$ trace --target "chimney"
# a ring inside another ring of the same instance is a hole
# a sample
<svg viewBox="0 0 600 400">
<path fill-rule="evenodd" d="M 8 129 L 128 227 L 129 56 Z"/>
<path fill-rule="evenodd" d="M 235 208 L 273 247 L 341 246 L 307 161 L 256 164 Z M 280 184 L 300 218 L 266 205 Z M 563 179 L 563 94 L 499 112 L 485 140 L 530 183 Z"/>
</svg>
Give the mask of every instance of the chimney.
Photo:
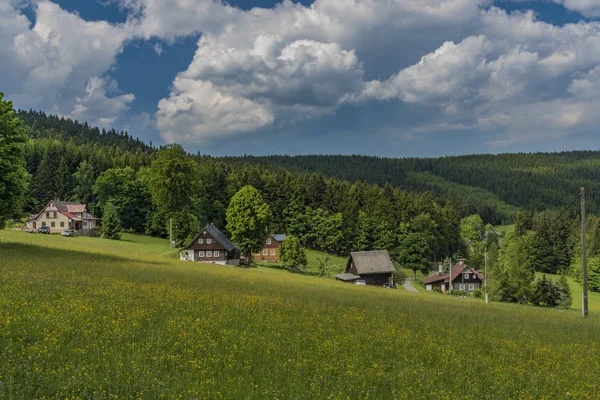
<svg viewBox="0 0 600 400">
<path fill-rule="evenodd" d="M 464 258 L 459 258 L 458 260 L 460 265 L 463 265 L 465 260 Z"/>
<path fill-rule="evenodd" d="M 443 273 L 443 263 L 441 260 L 438 264 L 438 272 L 441 276 Z"/>
</svg>

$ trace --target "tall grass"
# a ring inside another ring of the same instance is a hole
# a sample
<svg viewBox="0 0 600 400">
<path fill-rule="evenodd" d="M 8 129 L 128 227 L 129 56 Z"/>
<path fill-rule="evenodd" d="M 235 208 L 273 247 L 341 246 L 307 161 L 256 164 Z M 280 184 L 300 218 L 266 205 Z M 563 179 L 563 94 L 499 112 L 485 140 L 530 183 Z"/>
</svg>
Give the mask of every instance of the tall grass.
<svg viewBox="0 0 600 400">
<path fill-rule="evenodd" d="M 319 399 L 392 398 L 423 399 L 596 398 L 600 395 L 597 377 L 600 373 L 600 318 L 594 315 L 583 321 L 578 313 L 482 302 L 343 284 L 332 281 L 262 269 L 246 269 L 179 262 L 165 257 L 152 244 L 88 239 L 78 242 L 3 231 L 0 236 L 0 398 L 14 399 L 97 398 Z"/>
</svg>

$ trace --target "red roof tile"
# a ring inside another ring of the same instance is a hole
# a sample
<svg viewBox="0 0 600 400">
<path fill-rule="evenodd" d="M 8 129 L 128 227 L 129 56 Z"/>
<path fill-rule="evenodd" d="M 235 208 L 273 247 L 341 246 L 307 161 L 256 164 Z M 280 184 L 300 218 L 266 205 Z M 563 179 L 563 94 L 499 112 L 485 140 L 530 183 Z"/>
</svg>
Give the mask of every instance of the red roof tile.
<svg viewBox="0 0 600 400">
<path fill-rule="evenodd" d="M 480 272 L 473 268 L 467 267 L 469 266 L 462 261 L 459 261 L 451 270 L 452 281 L 455 281 L 459 276 L 465 269 L 471 269 L 481 281 L 485 278 Z M 436 282 L 442 280 L 447 280 L 450 274 L 446 273 L 442 275 L 426 277 L 423 281 L 424 285 L 425 284 Z"/>
</svg>

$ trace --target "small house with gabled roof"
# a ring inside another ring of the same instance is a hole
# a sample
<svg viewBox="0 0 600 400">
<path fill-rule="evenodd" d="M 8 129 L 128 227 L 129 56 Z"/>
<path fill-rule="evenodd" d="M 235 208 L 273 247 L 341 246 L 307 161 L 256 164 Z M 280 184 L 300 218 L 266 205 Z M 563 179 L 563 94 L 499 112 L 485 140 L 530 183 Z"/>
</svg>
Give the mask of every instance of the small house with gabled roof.
<svg viewBox="0 0 600 400">
<path fill-rule="evenodd" d="M 377 251 L 372 251 L 352 252 L 347 263 L 345 274 L 340 274 L 339 280 L 352 281 L 356 280 L 350 275 L 361 277 L 365 281 L 367 285 L 375 285 L 380 286 L 389 283 L 393 283 L 393 275 L 395 268 L 387 250 L 379 250 Z M 350 277 L 350 279 L 342 279 L 342 278 Z"/>
<path fill-rule="evenodd" d="M 42 209 L 38 214 L 31 214 L 26 222 L 26 227 L 31 229 L 36 230 L 43 226 L 49 227 L 51 233 L 61 233 L 67 229 L 88 231 L 93 230 L 97 227 L 97 218 L 88 212 L 86 204 L 56 200 L 50 200 Z"/>
<path fill-rule="evenodd" d="M 262 249 L 254 255 L 254 259 L 257 261 L 272 262 L 276 263 L 280 261 L 280 248 L 282 243 L 286 238 L 286 234 L 271 234 L 266 240 L 264 245 Z"/>
<path fill-rule="evenodd" d="M 180 259 L 183 261 L 194 261 L 226 265 L 239 265 L 241 252 L 240 248 L 232 243 L 213 223 L 204 227 L 193 239 L 188 245 L 180 250 Z"/>
<path fill-rule="evenodd" d="M 433 290 L 434 287 L 439 287 L 444 292 L 450 289 L 450 283 L 452 286 L 452 290 L 461 290 L 469 292 L 472 292 L 477 289 L 481 289 L 485 277 L 476 269 L 468 266 L 464 261 L 464 259 L 460 259 L 447 273 L 439 273 L 436 275 L 427 277 L 423 281 L 426 290 Z"/>
</svg>

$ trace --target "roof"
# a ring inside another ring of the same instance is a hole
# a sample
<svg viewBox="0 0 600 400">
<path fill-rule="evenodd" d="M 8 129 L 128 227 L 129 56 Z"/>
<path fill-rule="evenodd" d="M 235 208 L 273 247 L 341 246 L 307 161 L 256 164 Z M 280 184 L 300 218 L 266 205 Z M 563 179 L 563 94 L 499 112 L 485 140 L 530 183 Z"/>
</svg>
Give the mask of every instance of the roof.
<svg viewBox="0 0 600 400">
<path fill-rule="evenodd" d="M 461 260 L 453 266 L 451 270 L 452 281 L 455 281 L 465 269 L 469 269 L 475 273 L 477 277 L 482 281 L 485 277 L 477 270 L 468 266 L 468 265 L 464 263 L 464 260 Z M 449 273 L 442 274 L 444 275 L 431 276 L 424 279 L 423 282 L 425 284 L 449 279 Z"/>
<path fill-rule="evenodd" d="M 66 204 L 66 208 L 68 212 L 73 213 L 81 213 L 85 212 L 86 208 L 86 204 Z"/>
<path fill-rule="evenodd" d="M 77 221 L 81 221 L 82 219 L 91 220 L 97 220 L 98 218 L 86 212 L 86 204 L 56 200 L 50 200 L 43 208 L 38 214 L 30 214 L 28 221 L 35 220 L 44 212 L 51 202 L 55 205 L 58 211 L 69 218 Z M 82 213 L 83 218 L 74 215 L 74 213 Z"/>
<path fill-rule="evenodd" d="M 281 243 L 282 242 L 286 239 L 286 234 L 272 234 L 271 237 L 272 237 L 277 241 Z"/>
<path fill-rule="evenodd" d="M 350 273 L 341 273 L 343 274 L 339 274 L 335 275 L 335 279 L 336 278 L 343 281 L 348 281 L 360 279 L 360 276 L 355 275 Z"/>
<path fill-rule="evenodd" d="M 187 246 L 182 249 L 187 249 L 205 232 L 207 232 L 228 251 L 236 250 L 240 250 L 240 248 L 232 243 L 213 223 L 204 227 L 193 239 Z"/>
<path fill-rule="evenodd" d="M 385 250 L 381 250 L 375 251 L 352 252 L 349 259 L 348 264 L 353 260 L 357 273 L 361 275 L 366 274 L 389 273 L 394 272 L 395 269 L 388 252 Z"/>
<path fill-rule="evenodd" d="M 87 212 L 84 212 L 83 215 L 83 219 L 86 220 L 98 220 L 98 218 Z"/>
<path fill-rule="evenodd" d="M 66 211 L 61 211 L 59 210 L 60 213 L 75 221 L 79 221 L 83 220 L 81 218 L 70 213 Z"/>
</svg>

